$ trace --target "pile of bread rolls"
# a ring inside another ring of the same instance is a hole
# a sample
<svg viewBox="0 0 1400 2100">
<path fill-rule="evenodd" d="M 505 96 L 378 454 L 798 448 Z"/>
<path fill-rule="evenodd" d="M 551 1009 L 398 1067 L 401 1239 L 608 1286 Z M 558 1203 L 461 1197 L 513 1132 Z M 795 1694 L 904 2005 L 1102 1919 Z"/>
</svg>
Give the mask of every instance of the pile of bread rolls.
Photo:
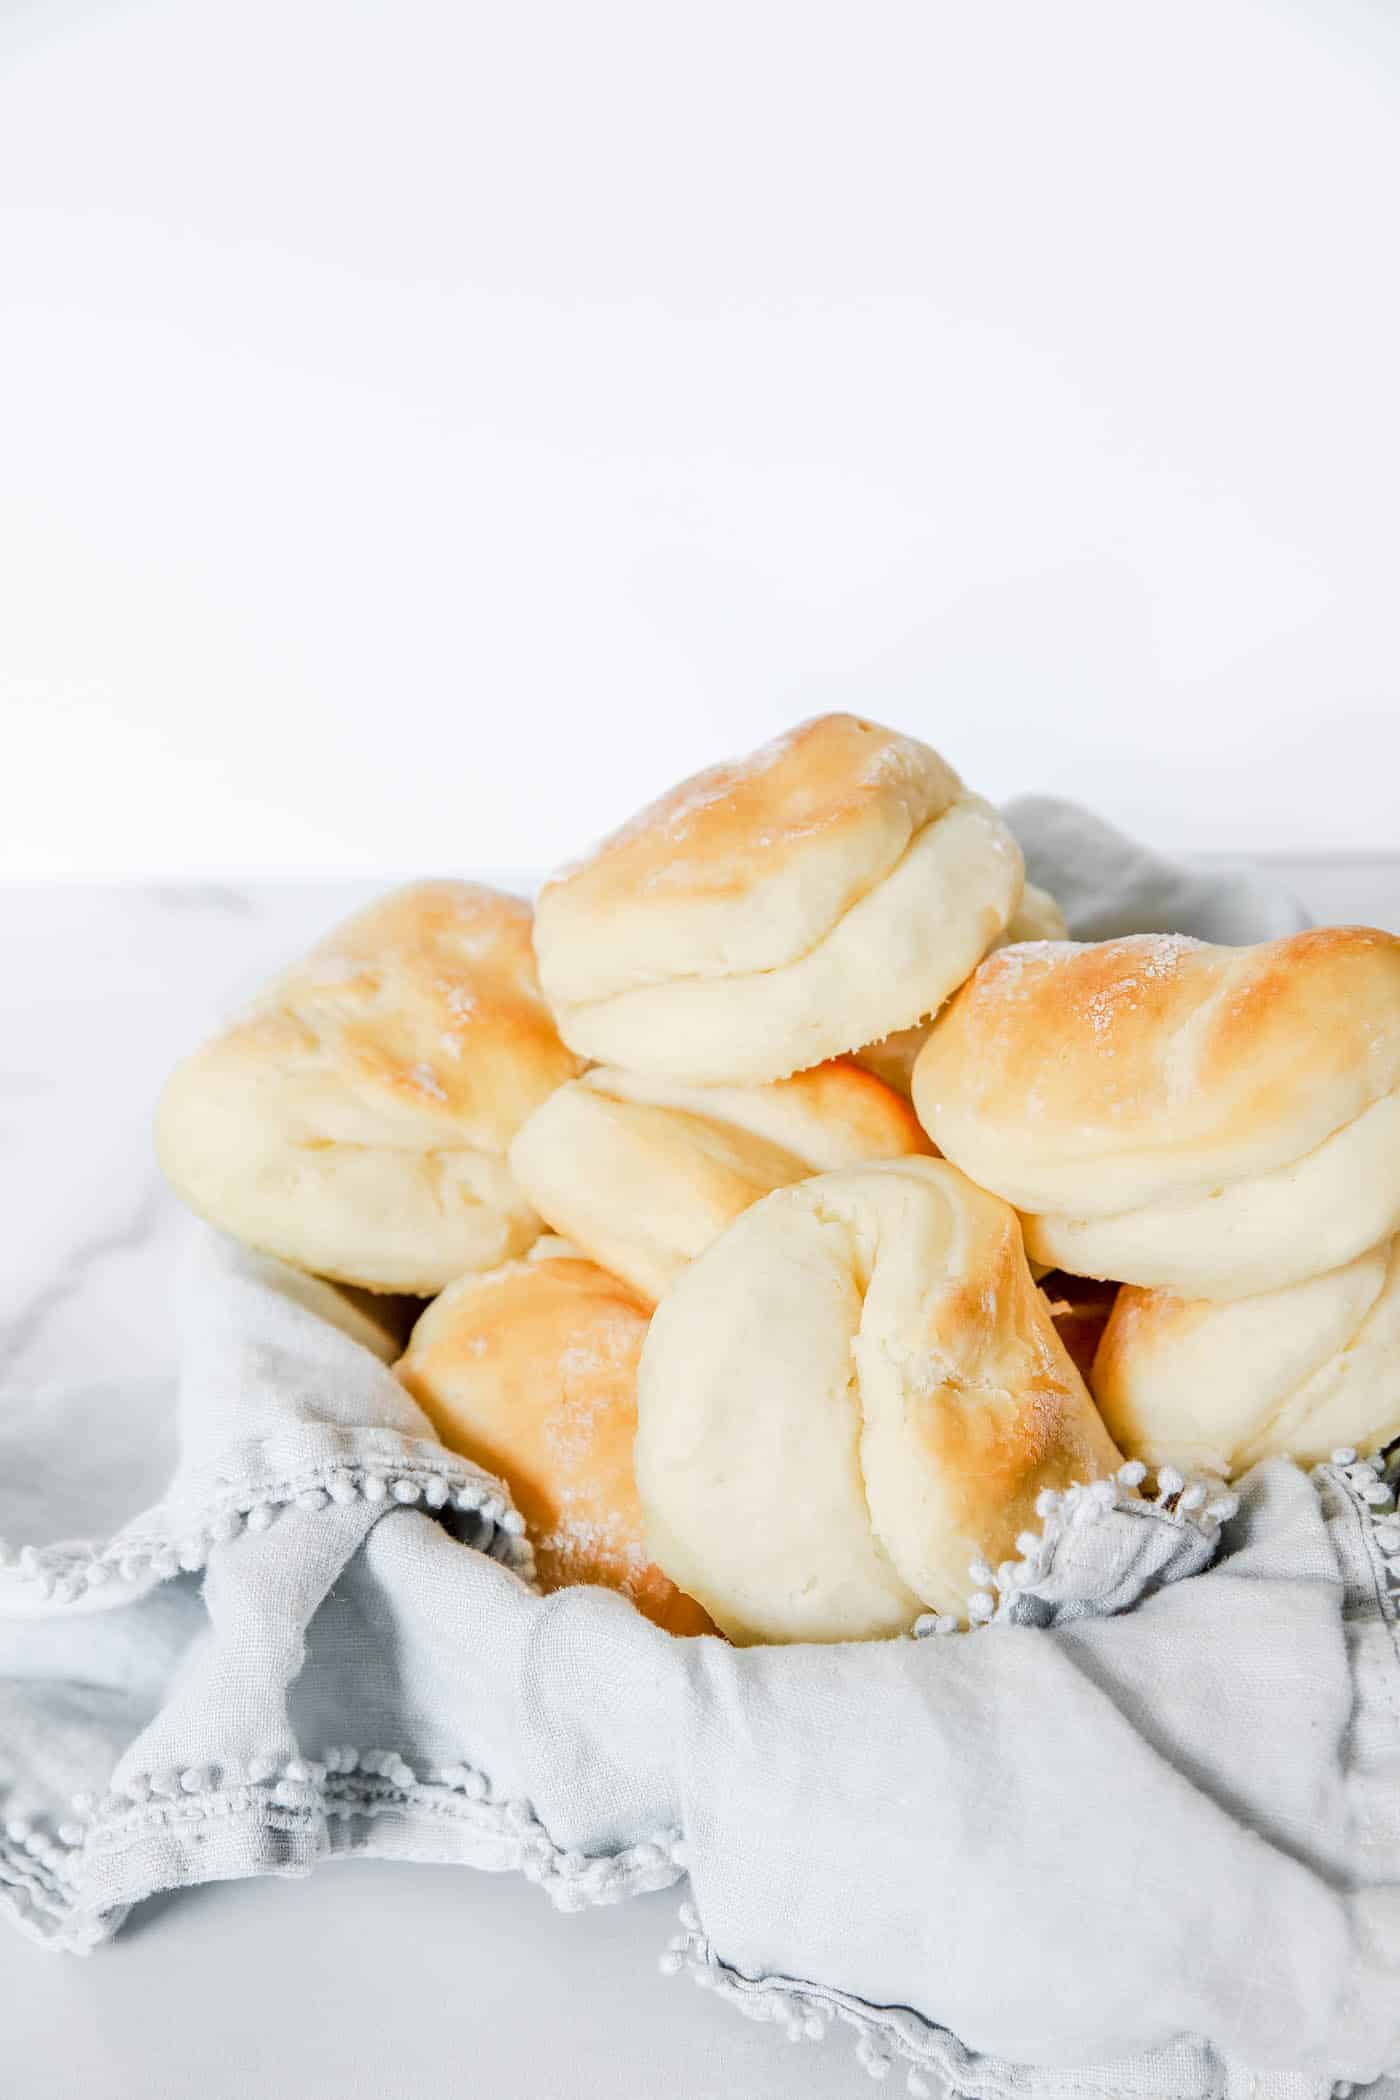
<svg viewBox="0 0 1400 2100">
<path fill-rule="evenodd" d="M 737 1642 L 862 1639 L 902 1633 L 926 1612 L 964 1614 L 978 1565 L 1011 1557 L 1042 1492 L 1109 1475 L 1133 1457 L 1229 1474 L 1273 1454 L 1313 1462 L 1341 1443 L 1372 1451 L 1400 1431 L 1400 940 L 1368 927 L 1326 928 L 1251 948 L 1220 948 L 1171 934 L 1076 945 L 997 813 L 924 744 L 859 718 L 832 714 L 682 784 L 525 901 L 466 882 L 430 881 L 390 895 L 334 932 L 169 1078 L 156 1121 L 163 1171 L 194 1210 L 247 1243 L 339 1284 L 419 1300 L 398 1373 L 447 1444 L 506 1479 L 531 1530 L 543 1584 L 606 1583 L 677 1635 L 718 1629 Z"/>
</svg>

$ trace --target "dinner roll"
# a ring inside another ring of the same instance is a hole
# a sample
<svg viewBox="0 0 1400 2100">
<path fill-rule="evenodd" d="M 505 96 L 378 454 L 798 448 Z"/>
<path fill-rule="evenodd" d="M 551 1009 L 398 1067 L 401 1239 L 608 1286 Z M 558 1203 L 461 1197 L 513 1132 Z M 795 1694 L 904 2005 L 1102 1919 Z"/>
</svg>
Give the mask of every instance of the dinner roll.
<svg viewBox="0 0 1400 2100">
<path fill-rule="evenodd" d="M 523 1126 L 510 1148 L 510 1170 L 531 1203 L 559 1233 L 655 1303 L 684 1266 L 760 1195 L 823 1170 L 932 1149 L 909 1105 L 869 1073 L 841 1059 L 760 1088 L 696 1088 L 598 1066 L 552 1094 Z"/>
<path fill-rule="evenodd" d="M 669 1078 L 706 1084 L 769 1082 L 911 1025 L 935 1010 L 1000 935 L 1022 895 L 1023 856 L 1007 826 L 931 748 L 860 718 L 838 713 L 807 722 L 745 759 L 716 767 L 682 784 L 545 887 L 538 899 L 535 934 L 542 982 L 566 1042 L 588 1059 Z"/>
<path fill-rule="evenodd" d="M 681 1275 L 657 1309 L 642 1352 L 636 1466 L 651 1555 L 737 1642 L 858 1640 L 905 1632 L 925 1610 L 964 1612 L 978 1587 L 969 1564 L 1012 1557 L 1041 1491 L 1109 1475 L 1120 1461 L 1026 1267 L 1015 1213 L 940 1160 L 904 1159 L 822 1175 L 776 1191 L 754 1205 Z"/>
<path fill-rule="evenodd" d="M 1201 1469 L 1238 1472 L 1269 1456 L 1287 1455 L 1304 1464 L 1320 1462 L 1341 1446 L 1374 1453 L 1400 1431 L 1400 1239 L 1400 1235 L 1340 1268 L 1277 1291 L 1221 1304 L 1128 1287 L 1121 1291 L 1094 1362 L 1093 1388 L 1105 1418 L 1125 1451 L 1154 1465 L 1167 1460 Z"/>
<path fill-rule="evenodd" d="M 528 1246 L 540 1224 L 509 1174 L 504 1154 L 516 1129 L 541 1101 L 580 1067 L 557 1035 L 534 974 L 530 906 L 519 898 L 466 882 L 434 880 L 393 892 L 342 925 L 270 986 L 247 1013 L 179 1065 L 165 1086 L 156 1115 L 156 1148 L 167 1179 L 194 1209 L 241 1240 L 311 1272 L 378 1291 L 429 1295 L 465 1271 L 489 1267 Z"/>
<path fill-rule="evenodd" d="M 507 1482 L 535 1547 L 537 1576 L 544 1591 L 584 1582 L 622 1591 L 651 1620 L 677 1634 L 713 1631 L 705 1613 L 648 1560 L 633 1473 L 637 1364 L 648 1321 L 647 1310 L 625 1285 L 588 1261 L 556 1256 L 541 1261 L 520 1260 L 452 1284 L 421 1316 L 397 1370 L 401 1381 L 426 1412 L 444 1443 Z"/>
<path fill-rule="evenodd" d="M 1177 936 L 1137 936 L 1090 946 L 1050 943 L 1009 948 L 987 960 L 938 1017 L 916 1067 L 913 1090 L 919 1116 L 946 1156 L 1025 1213 L 1027 1251 L 1038 1260 L 1076 1272 L 1222 1300 L 1270 1291 L 1340 1266 L 1400 1229 L 1400 939 L 1372 928 L 1317 929 L 1251 948 L 1224 948 Z"/>
<path fill-rule="evenodd" d="M 911 1093 L 913 1068 L 928 1036 L 931 1020 L 898 1031 L 853 1053 L 857 1062 L 908 1098 Z M 1058 904 L 1048 891 L 1027 881 L 1020 903 L 994 948 L 1025 941 L 1064 938 L 1067 928 Z"/>
</svg>

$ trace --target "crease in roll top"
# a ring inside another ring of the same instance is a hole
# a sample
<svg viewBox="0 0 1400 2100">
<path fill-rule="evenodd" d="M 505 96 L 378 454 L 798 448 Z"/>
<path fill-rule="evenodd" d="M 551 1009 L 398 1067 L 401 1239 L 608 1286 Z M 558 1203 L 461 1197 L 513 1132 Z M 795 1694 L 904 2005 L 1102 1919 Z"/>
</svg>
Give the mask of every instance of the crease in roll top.
<svg viewBox="0 0 1400 2100">
<path fill-rule="evenodd" d="M 736 1641 L 873 1639 L 910 1626 L 925 1612 L 961 1611 L 975 1590 L 971 1563 L 1004 1561 L 1033 1520 L 1039 1495 L 1111 1475 L 1122 1462 L 1029 1274 L 1014 1213 L 942 1161 L 906 1158 L 814 1177 L 762 1199 L 683 1274 L 659 1306 L 643 1348 L 639 1382 L 638 1478 L 653 1556 Z"/>
</svg>

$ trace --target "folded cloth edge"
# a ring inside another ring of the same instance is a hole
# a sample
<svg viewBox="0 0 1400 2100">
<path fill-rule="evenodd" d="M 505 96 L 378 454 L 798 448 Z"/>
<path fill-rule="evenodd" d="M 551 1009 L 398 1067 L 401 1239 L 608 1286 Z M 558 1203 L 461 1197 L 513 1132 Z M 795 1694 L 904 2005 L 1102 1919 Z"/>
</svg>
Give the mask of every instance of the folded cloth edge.
<svg viewBox="0 0 1400 2100">
<path fill-rule="evenodd" d="M 874 2080 L 884 2080 L 896 2065 L 905 2070 L 909 2094 L 920 2100 L 1024 2100 L 1028 2089 L 1024 2067 L 968 2050 L 955 2035 L 908 2006 L 878 2005 L 833 1987 L 790 1975 L 745 1973 L 724 1960 L 710 1941 L 694 1901 L 687 1898 L 678 1911 L 679 1928 L 658 1961 L 663 1976 L 685 1976 L 748 2019 L 777 2024 L 791 2043 L 825 2041 L 841 2026 L 853 2032 L 856 2059 Z M 1380 1617 L 1400 1667 L 1400 1449 L 1398 1444 L 1389 1460 L 1360 1458 L 1354 1449 L 1340 1448 L 1311 1475 L 1329 1519 L 1341 1566 L 1348 1617 Z M 1371 2089 L 1344 2078 L 1295 2079 L 1292 2075 L 1244 2071 L 1203 2038 L 1183 2037 L 1183 2048 L 1197 2060 L 1203 2100 L 1345 2100 Z M 1037 2073 L 1037 2089 L 1062 2100 L 1159 2100 L 1178 2091 L 1166 2053 L 1155 2053 L 1074 2073 Z M 1391 1738 L 1400 1733 L 1400 1689 L 1374 1687 L 1366 1703 L 1385 1709 L 1380 1721 Z M 1376 2074 L 1384 2079 L 1400 2078 L 1399 2058 Z M 1389 1768 L 1375 1783 L 1392 1784 Z"/>
<path fill-rule="evenodd" d="M 0 1824 L 0 1902 L 31 1937 L 56 1950 L 87 1952 L 117 1931 L 132 1903 L 192 1879 L 240 1878 L 256 1872 L 307 1873 L 322 1858 L 363 1852 L 521 1871 L 568 1912 L 670 1886 L 685 1871 L 683 1833 L 671 1824 L 628 1846 L 591 1854 L 555 1843 L 527 1798 L 497 1794 L 490 1775 L 465 1761 L 416 1769 L 400 1750 L 344 1745 L 315 1758 L 258 1756 L 129 1774 L 105 1792 L 76 1795 L 69 1817 L 11 1816 Z M 1020 1560 L 971 1571 L 988 1588 L 973 1595 L 968 1623 L 933 1614 L 915 1624 L 911 1638 L 969 1632 L 994 1622 L 1048 1627 L 1066 1618 L 1117 1613 L 1164 1583 L 1185 1578 L 1209 1563 L 1238 1498 L 1164 1467 L 1152 1483 L 1146 1467 L 1134 1461 L 1115 1478 L 1041 1496 L 1041 1532 L 1023 1536 Z M 529 1583 L 497 1484 L 442 1450 L 432 1466 L 420 1451 L 387 1468 L 383 1433 L 373 1431 L 374 1471 L 366 1473 L 346 1456 L 354 1434 L 325 1429 L 331 1449 L 305 1462 L 316 1485 L 281 1497 L 233 1488 L 222 1474 L 184 1552 L 154 1552 L 144 1579 L 163 1583 L 208 1568 L 221 1547 L 267 1534 L 283 1510 L 348 1517 L 357 1504 L 365 1527 L 394 1509 L 421 1505 L 424 1513 L 476 1526 L 464 1542 Z M 36 1583 L 49 1613 L 128 1601 L 102 1582 L 95 1600 L 75 1580 L 54 1581 L 43 1550 L 13 1572 Z M 48 1548 L 103 1568 L 118 1547 Z M 367 1833 L 393 1819 L 392 1837 L 371 1846 Z M 1146 1556 L 1138 1545 L 1145 1527 L 1159 1536 Z M 1116 1569 L 1107 1594 L 1100 1587 L 1105 1559 Z M 259 1832 L 256 1863 L 250 1864 L 248 1833 Z"/>
</svg>

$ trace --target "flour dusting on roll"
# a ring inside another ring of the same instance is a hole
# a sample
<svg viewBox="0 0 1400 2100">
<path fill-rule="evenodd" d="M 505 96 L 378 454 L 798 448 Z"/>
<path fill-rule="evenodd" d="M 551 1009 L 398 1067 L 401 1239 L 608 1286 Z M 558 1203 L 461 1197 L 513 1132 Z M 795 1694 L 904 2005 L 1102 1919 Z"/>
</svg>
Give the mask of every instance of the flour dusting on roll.
<svg viewBox="0 0 1400 2100">
<path fill-rule="evenodd" d="M 1322 928 L 1250 948 L 1223 948 L 1177 936 L 1139 936 L 1093 945 L 1054 943 L 1009 948 L 985 961 L 935 1022 L 914 1074 L 913 1097 L 922 1121 L 945 1155 L 1024 1213 L 1028 1252 L 1049 1266 L 1199 1297 L 1228 1299 L 1277 1289 L 1340 1266 L 1400 1230 L 1400 939 L 1373 928 Z"/>
<path fill-rule="evenodd" d="M 397 1374 L 433 1423 L 444 1443 L 507 1482 L 535 1549 L 537 1577 L 545 1592 L 573 1584 L 598 1584 L 620 1591 L 657 1624 L 682 1635 L 714 1630 L 704 1612 L 651 1562 L 645 1546 L 633 1471 L 637 1366 L 648 1319 L 647 1309 L 624 1284 L 587 1261 L 558 1256 L 513 1262 L 485 1275 L 464 1278 L 445 1291 L 419 1319 Z"/>
<path fill-rule="evenodd" d="M 641 1072 L 704 1084 L 770 1082 L 916 1023 L 935 1010 L 1000 936 L 1021 898 L 1025 871 L 1019 847 L 997 811 L 967 791 L 951 767 L 927 746 L 852 715 L 829 715 L 804 724 L 745 759 L 713 768 L 678 787 L 544 887 L 537 905 L 536 942 L 542 982 L 565 1040 L 585 1058 Z"/>
<path fill-rule="evenodd" d="M 195 1210 L 242 1241 L 310 1272 L 377 1291 L 429 1295 L 465 1271 L 489 1267 L 529 1246 L 540 1223 L 509 1173 L 505 1153 L 520 1123 L 580 1066 L 558 1035 L 537 983 L 529 905 L 521 899 L 469 882 L 431 881 L 393 892 L 343 924 L 260 994 L 249 1011 L 178 1066 L 161 1094 L 156 1123 L 157 1152 L 166 1178 Z"/>
</svg>

